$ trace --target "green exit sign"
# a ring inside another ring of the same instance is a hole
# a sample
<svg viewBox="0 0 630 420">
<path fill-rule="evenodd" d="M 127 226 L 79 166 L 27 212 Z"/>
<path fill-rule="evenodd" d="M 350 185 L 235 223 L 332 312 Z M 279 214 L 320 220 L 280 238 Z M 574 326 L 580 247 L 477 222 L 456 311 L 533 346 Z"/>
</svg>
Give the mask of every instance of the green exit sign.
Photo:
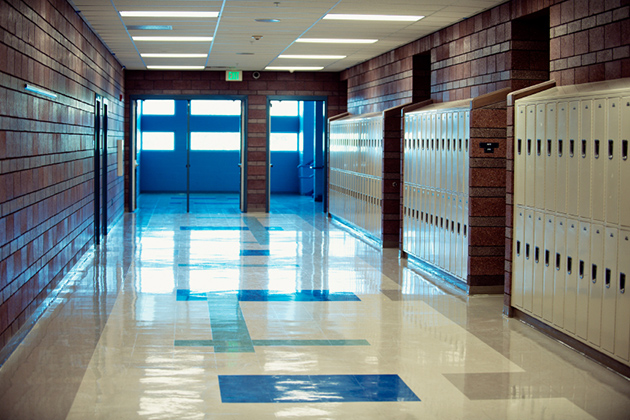
<svg viewBox="0 0 630 420">
<path fill-rule="evenodd" d="M 226 80 L 229 81 L 242 81 L 242 71 L 226 71 Z"/>
</svg>

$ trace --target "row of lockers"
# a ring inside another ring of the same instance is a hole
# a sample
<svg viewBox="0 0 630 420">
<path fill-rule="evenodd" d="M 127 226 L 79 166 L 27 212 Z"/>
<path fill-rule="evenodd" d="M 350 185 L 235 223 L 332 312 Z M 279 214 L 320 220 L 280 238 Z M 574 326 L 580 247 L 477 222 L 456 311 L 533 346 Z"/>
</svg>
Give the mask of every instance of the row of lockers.
<svg viewBox="0 0 630 420">
<path fill-rule="evenodd" d="M 571 336 L 625 363 L 630 360 L 630 292 L 627 288 L 627 276 L 630 272 L 630 230 L 605 225 L 516 206 L 513 234 L 514 238 L 512 272 L 512 305 L 538 318 Z"/>
<path fill-rule="evenodd" d="M 515 173 L 514 204 L 608 224 L 630 227 L 630 212 L 622 210 L 630 208 L 630 197 L 627 184 L 621 180 L 630 180 L 630 162 L 628 158 L 628 137 L 630 133 L 630 97 L 621 94 L 610 97 L 598 98 L 549 99 L 534 103 L 524 103 L 516 106 L 514 158 L 514 169 Z"/>
<path fill-rule="evenodd" d="M 403 200 L 403 248 L 406 252 L 440 268 L 455 277 L 465 281 L 467 276 L 468 244 L 468 198 L 462 194 L 451 194 L 437 190 L 405 185 Z"/>
<path fill-rule="evenodd" d="M 330 125 L 330 141 L 329 145 L 330 155 L 329 163 L 332 168 L 374 176 L 382 176 L 383 146 L 383 118 L 380 114 L 375 116 L 346 120 L 332 121 Z"/>
<path fill-rule="evenodd" d="M 438 189 L 456 193 L 468 193 L 469 131 L 469 125 L 470 111 L 454 109 L 441 111 L 413 112 L 405 115 L 404 164 L 404 181 L 409 184 Z"/>
<path fill-rule="evenodd" d="M 382 178 L 331 168 L 329 182 L 329 212 L 363 230 L 373 237 L 380 240 L 382 236 Z"/>
</svg>

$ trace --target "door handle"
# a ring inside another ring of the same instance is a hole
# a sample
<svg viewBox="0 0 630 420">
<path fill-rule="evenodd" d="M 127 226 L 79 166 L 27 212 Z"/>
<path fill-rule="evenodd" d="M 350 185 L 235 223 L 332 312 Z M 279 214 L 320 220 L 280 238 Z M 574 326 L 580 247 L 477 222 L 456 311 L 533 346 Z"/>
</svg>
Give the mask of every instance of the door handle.
<svg viewBox="0 0 630 420">
<path fill-rule="evenodd" d="M 273 164 L 270 164 L 270 167 L 273 167 Z"/>
<path fill-rule="evenodd" d="M 311 166 L 308 168 L 315 170 L 319 169 L 323 169 L 326 167 L 322 166 Z"/>
</svg>

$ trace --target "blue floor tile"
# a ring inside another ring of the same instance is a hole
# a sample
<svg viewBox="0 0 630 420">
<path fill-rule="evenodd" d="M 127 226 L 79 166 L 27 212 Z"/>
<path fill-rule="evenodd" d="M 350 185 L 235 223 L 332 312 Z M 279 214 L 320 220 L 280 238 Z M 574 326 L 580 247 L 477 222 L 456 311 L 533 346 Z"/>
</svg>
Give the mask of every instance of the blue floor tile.
<svg viewBox="0 0 630 420">
<path fill-rule="evenodd" d="M 398 375 L 226 375 L 219 375 L 219 381 L 222 403 L 310 403 L 351 402 L 375 402 L 410 401 L 420 402 L 420 400 Z"/>
<path fill-rule="evenodd" d="M 334 292 L 332 293 L 326 290 L 304 290 L 288 293 L 264 290 L 239 290 L 239 301 L 298 301 L 303 302 L 326 301 L 361 301 L 354 293 L 338 292 Z"/>
<path fill-rule="evenodd" d="M 186 231 L 248 231 L 249 229 L 248 227 L 238 226 L 239 227 L 216 226 L 181 226 L 179 230 Z"/>
<path fill-rule="evenodd" d="M 177 295 L 176 301 L 206 301 L 208 298 L 206 292 L 192 292 L 187 289 L 177 289 Z"/>
<path fill-rule="evenodd" d="M 240 256 L 268 256 L 270 255 L 270 251 L 268 250 L 241 250 L 240 252 Z"/>
</svg>

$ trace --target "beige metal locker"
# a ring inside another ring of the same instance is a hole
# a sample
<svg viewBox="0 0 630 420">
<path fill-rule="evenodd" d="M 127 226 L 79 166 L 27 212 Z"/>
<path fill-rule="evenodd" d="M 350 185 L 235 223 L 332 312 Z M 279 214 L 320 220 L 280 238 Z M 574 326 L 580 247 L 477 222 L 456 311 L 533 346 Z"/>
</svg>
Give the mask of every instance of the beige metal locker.
<svg viewBox="0 0 630 420">
<path fill-rule="evenodd" d="M 525 210 L 524 245 L 524 276 L 523 280 L 524 284 L 523 301 L 523 309 L 531 313 L 533 309 L 534 285 L 534 277 L 535 273 L 534 258 L 533 251 L 534 253 L 535 229 L 535 213 L 531 210 Z"/>
<path fill-rule="evenodd" d="M 565 293 L 564 328 L 568 331 L 574 333 L 578 331 L 578 324 L 577 320 L 579 308 L 583 308 L 588 302 L 588 292 L 584 295 L 584 299 L 580 298 L 578 287 L 578 245 L 579 223 L 574 219 L 567 218 L 566 223 L 566 255 L 564 259 L 565 265 Z M 586 321 L 584 324 L 584 331 L 586 328 Z"/>
<path fill-rule="evenodd" d="M 536 131 L 536 105 L 528 105 L 526 109 L 526 135 L 525 154 L 526 170 L 525 193 L 525 205 L 533 208 L 536 204 L 535 200 L 536 174 L 536 155 L 535 151 Z"/>
<path fill-rule="evenodd" d="M 597 346 L 601 346 L 602 310 L 602 303 L 604 280 L 604 255 L 605 233 L 604 227 L 601 225 L 591 224 L 591 250 L 590 250 L 591 264 L 588 270 L 590 278 L 588 322 L 588 341 Z"/>
<path fill-rule="evenodd" d="M 619 160 L 620 172 L 620 182 L 625 184 L 630 178 L 630 159 L 628 155 L 629 153 L 630 129 L 630 96 L 626 96 L 622 98 L 620 107 L 621 111 L 621 126 L 620 149 L 621 151 Z M 619 201 L 619 216 L 620 224 L 625 227 L 630 227 L 630 194 L 627 193 L 623 194 L 620 188 Z"/>
<path fill-rule="evenodd" d="M 512 252 L 512 305 L 521 309 L 523 308 L 524 278 L 524 239 L 525 213 L 523 208 L 519 206 L 516 206 L 514 212 L 514 228 L 513 232 L 514 238 L 514 244 Z"/>
<path fill-rule="evenodd" d="M 579 168 L 580 156 L 578 152 L 578 144 L 580 140 L 579 130 L 580 126 L 576 121 L 579 121 L 580 111 L 580 101 L 571 101 L 569 104 L 569 118 L 568 122 L 569 132 L 569 138 L 566 156 L 567 156 L 567 176 L 568 180 L 567 197 L 567 213 L 572 216 L 578 216 L 578 200 L 579 178 Z"/>
<path fill-rule="evenodd" d="M 545 136 L 543 139 L 542 152 L 544 156 L 543 159 L 545 162 L 544 186 L 545 190 L 545 208 L 551 212 L 556 211 L 556 176 L 557 154 L 556 141 L 557 105 L 554 101 L 546 104 Z"/>
<path fill-rule="evenodd" d="M 576 290 L 572 290 L 565 282 L 566 276 L 567 235 L 566 229 L 567 219 L 560 216 L 555 216 L 555 240 L 554 269 L 555 269 L 554 280 L 553 311 L 553 324 L 560 328 L 564 327 L 565 312 L 568 308 L 565 305 L 565 295 L 572 293 L 573 299 L 575 300 Z M 575 302 L 572 305 L 573 313 L 575 315 Z M 575 323 L 573 320 L 573 327 Z"/>
<path fill-rule="evenodd" d="M 526 106 L 516 106 L 516 122 L 515 126 L 516 132 L 514 150 L 514 205 L 525 205 L 525 185 L 527 181 L 526 172 L 526 159 L 525 147 L 526 123 L 527 111 Z"/>
<path fill-rule="evenodd" d="M 601 346 L 603 350 L 614 355 L 615 331 L 616 301 L 617 290 L 616 286 L 617 270 L 618 238 L 618 229 L 607 227 L 604 233 L 605 237 L 603 275 L 602 317 L 601 322 Z"/>
<path fill-rule="evenodd" d="M 534 156 L 535 164 L 535 207 L 539 209 L 544 209 L 545 205 L 546 177 L 545 179 L 546 162 L 544 149 L 546 118 L 546 105 L 543 103 L 536 105 L 536 130 L 532 154 Z"/>
<path fill-rule="evenodd" d="M 590 279 L 591 249 L 592 244 L 591 237 L 591 224 L 588 222 L 579 222 L 578 253 L 576 261 L 577 279 L 577 302 L 576 325 L 576 334 L 586 341 L 588 332 L 589 312 Z"/>
<path fill-rule="evenodd" d="M 532 245 L 531 254 L 534 270 L 533 279 L 532 313 L 542 318 L 543 309 L 544 287 L 544 275 L 545 273 L 543 259 L 543 253 L 545 241 L 544 237 L 545 229 L 545 213 L 534 211 L 534 242 Z"/>
<path fill-rule="evenodd" d="M 627 257 L 630 255 L 630 231 L 622 230 L 620 233 L 618 245 L 618 274 L 615 285 L 616 293 L 615 343 L 614 350 L 616 356 L 625 361 L 630 361 L 630 292 L 627 288 L 628 275 L 630 274 L 630 258 Z"/>
<path fill-rule="evenodd" d="M 568 182 L 574 182 L 567 179 L 567 158 L 566 154 L 567 140 L 567 126 L 568 102 L 559 102 L 556 109 L 557 119 L 557 136 L 555 156 L 556 156 L 556 180 L 555 184 L 556 188 L 556 212 L 563 214 L 567 213 L 566 204 L 567 198 Z"/>
<path fill-rule="evenodd" d="M 605 218 L 605 190 L 606 182 L 605 169 L 607 157 L 606 135 L 607 119 L 606 115 L 607 107 L 606 99 L 598 99 L 593 101 L 593 108 L 592 135 L 590 149 L 591 171 L 591 192 L 590 196 L 591 206 L 591 216 L 593 220 L 600 222 L 604 222 Z"/>
<path fill-rule="evenodd" d="M 607 105 L 607 133 L 604 153 L 606 156 L 605 163 L 606 187 L 605 185 L 606 197 L 606 214 L 605 219 L 607 224 L 619 224 L 619 196 L 620 192 L 619 183 L 620 168 L 619 163 L 621 152 L 619 137 L 619 131 L 620 125 L 619 121 L 620 109 L 620 98 L 609 98 Z"/>
<path fill-rule="evenodd" d="M 591 163 L 591 154 L 590 152 L 592 140 L 592 115 L 593 101 L 589 99 L 580 101 L 580 117 L 581 137 L 577 146 L 576 154 L 579 155 L 578 201 L 578 216 L 585 218 L 591 218 Z"/>
<path fill-rule="evenodd" d="M 540 257 L 544 272 L 542 304 L 542 317 L 549 322 L 553 322 L 553 305 L 554 299 L 555 277 L 554 257 L 555 245 L 555 216 L 546 214 L 544 216 L 544 246 Z"/>
</svg>

